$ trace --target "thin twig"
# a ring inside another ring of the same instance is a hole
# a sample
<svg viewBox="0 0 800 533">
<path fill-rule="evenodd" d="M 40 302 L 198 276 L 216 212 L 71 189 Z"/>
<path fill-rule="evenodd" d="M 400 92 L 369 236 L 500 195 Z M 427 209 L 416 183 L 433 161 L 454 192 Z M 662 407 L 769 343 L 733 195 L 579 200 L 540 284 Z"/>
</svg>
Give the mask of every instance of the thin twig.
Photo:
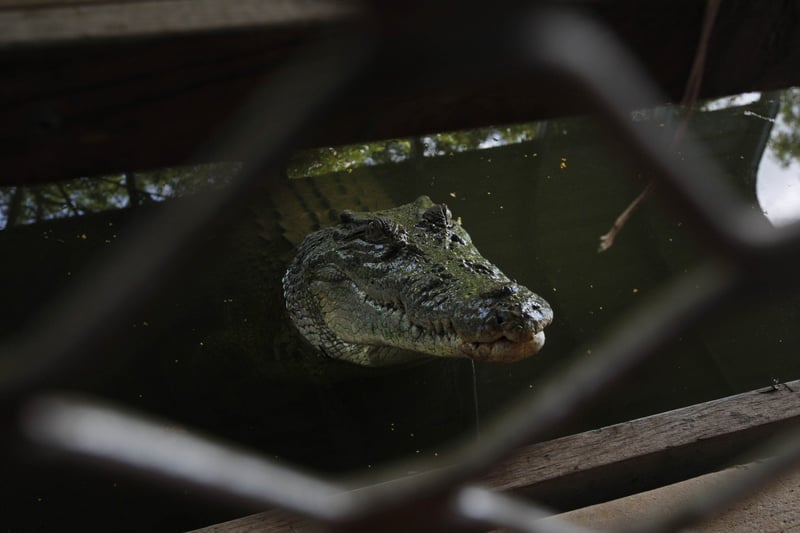
<svg viewBox="0 0 800 533">
<path fill-rule="evenodd" d="M 654 187 L 655 183 L 652 179 L 643 190 L 616 219 L 613 225 L 607 233 L 600 237 L 600 244 L 598 248 L 598 252 L 604 252 L 612 246 L 616 236 L 639 206 L 649 195 Z"/>
<path fill-rule="evenodd" d="M 670 149 L 674 149 L 680 145 L 693 112 L 700 90 L 710 38 L 719 8 L 720 0 L 708 0 L 700 38 L 693 63 L 681 103 L 686 108 L 671 143 Z M 612 246 L 616 237 L 644 200 L 648 198 L 654 188 L 655 182 L 651 179 L 642 191 L 617 218 L 609 231 L 600 237 L 600 243 L 598 247 L 598 252 L 604 252 Z"/>
</svg>

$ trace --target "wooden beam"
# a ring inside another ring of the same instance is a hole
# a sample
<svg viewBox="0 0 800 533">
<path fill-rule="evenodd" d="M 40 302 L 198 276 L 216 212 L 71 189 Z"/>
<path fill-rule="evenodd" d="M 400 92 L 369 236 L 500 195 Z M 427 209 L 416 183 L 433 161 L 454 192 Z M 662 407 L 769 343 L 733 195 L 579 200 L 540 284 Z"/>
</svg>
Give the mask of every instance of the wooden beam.
<svg viewBox="0 0 800 533">
<path fill-rule="evenodd" d="M 560 521 L 598 531 L 624 530 L 633 523 L 651 523 L 685 504 L 705 497 L 738 482 L 740 477 L 752 470 L 764 466 L 760 461 L 733 467 L 616 500 L 571 511 L 554 517 Z M 743 500 L 728 506 L 716 514 L 696 525 L 691 529 L 708 533 L 725 533 L 742 530 L 744 524 L 749 531 L 800 531 L 800 494 L 796 491 L 800 483 L 800 469 L 786 470 L 775 477 L 770 483 Z M 543 530 L 547 531 L 550 517 L 538 524 Z"/>
<path fill-rule="evenodd" d="M 511 491 L 561 511 L 579 508 L 640 492 L 715 471 L 744 458 L 742 454 L 781 431 L 800 425 L 800 380 L 757 390 L 545 442 L 523 447 L 481 481 L 495 490 Z M 292 516 L 280 510 L 273 510 L 198 530 L 206 533 L 293 527 L 299 529 L 312 525 L 307 520 Z"/>
<path fill-rule="evenodd" d="M 800 380 L 798 380 L 651 416 L 522 448 L 508 461 L 497 467 L 485 481 L 490 486 L 498 490 L 510 490 L 560 510 L 572 509 L 646 490 L 716 470 L 741 458 L 742 453 L 768 439 L 781 430 L 797 425 L 800 420 Z"/>
<path fill-rule="evenodd" d="M 297 3 L 286 0 L 228 2 L 224 0 L 51 0 L 43 1 L 1 0 L 0 11 L 0 127 L 0 185 L 18 185 L 108 173 L 155 168 L 203 160 L 200 149 L 249 95 L 310 43 L 325 35 L 367 30 L 376 35 L 376 60 L 373 68 L 332 114 L 321 118 L 302 143 L 307 146 L 333 145 L 524 121 L 586 111 L 574 91 L 520 66 L 521 49 L 486 46 L 487 35 L 510 21 L 505 10 L 521 8 L 514 2 L 495 4 L 480 17 L 449 9 L 404 9 L 377 2 L 359 7 L 327 0 Z M 800 84 L 800 13 L 792 1 L 758 3 L 730 0 L 722 4 L 708 54 L 701 93 L 705 97 Z M 628 1 L 577 3 L 619 37 L 671 99 L 680 99 L 694 55 L 704 11 L 704 2 L 684 0 Z M 475 68 L 479 61 L 491 68 Z"/>
<path fill-rule="evenodd" d="M 70 44 L 101 39 L 110 40 L 149 36 L 166 37 L 204 32 L 234 31 L 257 28 L 271 30 L 291 26 L 325 23 L 330 24 L 339 19 L 354 17 L 358 12 L 355 3 L 346 1 L 312 0 L 299 3 L 291 0 L 238 0 L 234 2 L 215 0 L 151 0 L 147 1 L 91 0 L 50 0 L 21 2 L 17 0 L 0 0 L 0 47 L 27 45 Z"/>
</svg>

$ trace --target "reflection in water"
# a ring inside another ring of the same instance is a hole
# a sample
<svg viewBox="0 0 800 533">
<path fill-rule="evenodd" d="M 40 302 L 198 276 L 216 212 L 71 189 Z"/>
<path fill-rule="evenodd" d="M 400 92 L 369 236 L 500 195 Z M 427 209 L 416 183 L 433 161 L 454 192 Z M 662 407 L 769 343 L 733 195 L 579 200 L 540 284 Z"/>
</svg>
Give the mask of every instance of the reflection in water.
<svg viewBox="0 0 800 533">
<path fill-rule="evenodd" d="M 411 161 L 417 158 L 447 156 L 470 151 L 486 149 L 531 141 L 541 136 L 546 122 L 533 122 L 521 124 L 489 127 L 476 129 L 437 133 L 414 138 L 393 139 L 363 144 L 320 148 L 304 150 L 295 153 L 289 162 L 287 172 L 288 178 L 302 178 L 352 170 L 360 167 L 381 165 Z"/>
<path fill-rule="evenodd" d="M 766 153 L 762 159 L 758 171 L 756 190 L 759 202 L 767 218 L 776 226 L 788 224 L 800 219 L 800 89 L 795 88 L 782 91 L 780 102 L 780 110 L 775 117 L 753 116 L 754 119 L 770 121 L 773 123 Z"/>
<path fill-rule="evenodd" d="M 749 92 L 727 97 L 710 100 L 703 104 L 701 108 L 706 111 L 716 111 L 736 107 L 743 106 L 757 102 L 761 98 L 761 93 L 755 92 Z"/>
<path fill-rule="evenodd" d="M 772 224 L 776 226 L 785 225 L 800 220 L 800 163 L 793 161 L 787 166 L 783 166 L 776 162 L 774 158 L 769 155 L 761 161 L 757 182 L 757 193 L 760 204 L 765 214 Z"/>
<path fill-rule="evenodd" d="M 185 167 L 168 168 L 150 172 L 127 173 L 29 186 L 0 187 L 0 230 L 50 220 L 80 216 L 119 209 L 142 206 L 192 194 L 225 185 L 240 166 L 235 163 L 214 163 Z"/>
</svg>

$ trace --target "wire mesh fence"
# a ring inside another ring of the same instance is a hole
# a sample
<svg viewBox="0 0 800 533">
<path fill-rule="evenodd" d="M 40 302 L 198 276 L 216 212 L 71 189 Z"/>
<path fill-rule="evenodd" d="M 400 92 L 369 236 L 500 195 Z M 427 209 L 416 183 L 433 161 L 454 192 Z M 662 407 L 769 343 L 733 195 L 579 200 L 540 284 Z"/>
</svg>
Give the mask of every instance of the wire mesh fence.
<svg viewBox="0 0 800 533">
<path fill-rule="evenodd" d="M 333 38 L 310 49 L 272 78 L 210 146 L 211 153 L 228 153 L 231 145 L 244 154 L 245 168 L 223 192 L 179 205 L 143 223 L 117 250 L 47 308 L 14 338 L 3 341 L 0 392 L 24 441 L 100 469 L 120 468 L 157 484 L 189 485 L 213 498 L 254 510 L 275 506 L 309 518 L 324 526 L 341 530 L 476 528 L 504 527 L 518 531 L 579 530 L 573 526 L 550 521 L 544 527 L 539 520 L 550 513 L 544 508 L 474 485 L 475 480 L 521 445 L 548 436 L 550 428 L 573 417 L 675 336 L 716 313 L 745 292 L 757 299 L 766 283 L 796 287 L 794 268 L 800 249 L 800 225 L 774 229 L 744 206 L 721 177 L 721 172 L 689 133 L 682 139 L 683 158 L 676 158 L 662 140 L 676 133 L 629 119 L 632 104 L 664 101 L 629 54 L 608 30 L 572 11 L 560 8 L 520 8 L 516 34 L 508 38 L 517 52 L 516 67 L 557 79 L 592 107 L 606 128 L 627 145 L 631 156 L 656 176 L 658 189 L 671 196 L 696 221 L 715 256 L 705 266 L 663 287 L 610 329 L 589 358 L 578 363 L 488 427 L 480 440 L 463 444 L 454 451 L 450 468 L 433 468 L 425 462 L 408 468 L 427 473 L 378 483 L 372 478 L 338 484 L 288 468 L 270 459 L 93 400 L 60 395 L 49 390 L 63 369 L 102 355 L 87 348 L 93 340 L 126 319 L 133 308 L 156 289 L 153 283 L 191 252 L 191 245 L 224 207 L 240 199 L 249 183 L 285 158 L 293 140 L 330 108 L 352 83 L 369 74 L 377 37 L 367 34 Z M 800 462 L 797 435 L 788 434 L 757 454 L 775 457 L 728 488 L 692 502 L 654 522 L 630 525 L 629 530 L 668 531 L 688 526 L 747 495 L 780 471 Z"/>
</svg>

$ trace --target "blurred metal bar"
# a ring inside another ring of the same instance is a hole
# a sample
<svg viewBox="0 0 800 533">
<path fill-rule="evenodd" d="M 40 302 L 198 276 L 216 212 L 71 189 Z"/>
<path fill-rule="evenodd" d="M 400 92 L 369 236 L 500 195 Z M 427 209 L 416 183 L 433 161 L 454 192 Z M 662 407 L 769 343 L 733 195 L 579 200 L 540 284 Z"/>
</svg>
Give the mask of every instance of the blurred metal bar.
<svg viewBox="0 0 800 533">
<path fill-rule="evenodd" d="M 72 460 L 82 460 L 102 469 L 117 468 L 158 483 L 192 487 L 218 500 L 224 500 L 243 509 L 256 510 L 276 506 L 319 520 L 331 521 L 348 511 L 348 497 L 342 488 L 275 463 L 250 452 L 232 447 L 192 433 L 183 428 L 125 413 L 120 409 L 88 400 L 52 395 L 32 399 L 22 408 L 20 429 L 24 436 L 47 452 L 55 452 Z"/>
<path fill-rule="evenodd" d="M 460 490 L 455 499 L 454 506 L 454 513 L 472 522 L 487 527 L 513 531 L 536 533 L 585 533 L 592 531 L 583 527 L 573 525 L 552 517 L 553 512 L 549 510 L 540 508 L 532 504 L 486 488 L 474 486 L 465 486 Z M 541 522 L 544 518 L 549 518 L 545 524 Z"/>
<path fill-rule="evenodd" d="M 220 154 L 241 153 L 245 163 L 243 170 L 226 188 L 176 203 L 139 222 L 106 260 L 83 272 L 70 288 L 59 295 L 14 338 L 0 343 L 0 396 L 13 395 L 55 379 L 62 373 L 74 372 L 78 356 L 88 359 L 102 354 L 92 354 L 89 348 L 96 339 L 107 337 L 139 303 L 164 283 L 165 274 L 176 262 L 205 227 L 214 221 L 224 207 L 232 204 L 243 195 L 248 184 L 266 176 L 268 167 L 276 166 L 298 136 L 316 120 L 324 110 L 363 69 L 371 56 L 370 40 L 365 35 L 353 35 L 317 44 L 265 84 L 262 91 L 254 96 L 207 147 L 199 151 L 213 160 Z"/>
</svg>

